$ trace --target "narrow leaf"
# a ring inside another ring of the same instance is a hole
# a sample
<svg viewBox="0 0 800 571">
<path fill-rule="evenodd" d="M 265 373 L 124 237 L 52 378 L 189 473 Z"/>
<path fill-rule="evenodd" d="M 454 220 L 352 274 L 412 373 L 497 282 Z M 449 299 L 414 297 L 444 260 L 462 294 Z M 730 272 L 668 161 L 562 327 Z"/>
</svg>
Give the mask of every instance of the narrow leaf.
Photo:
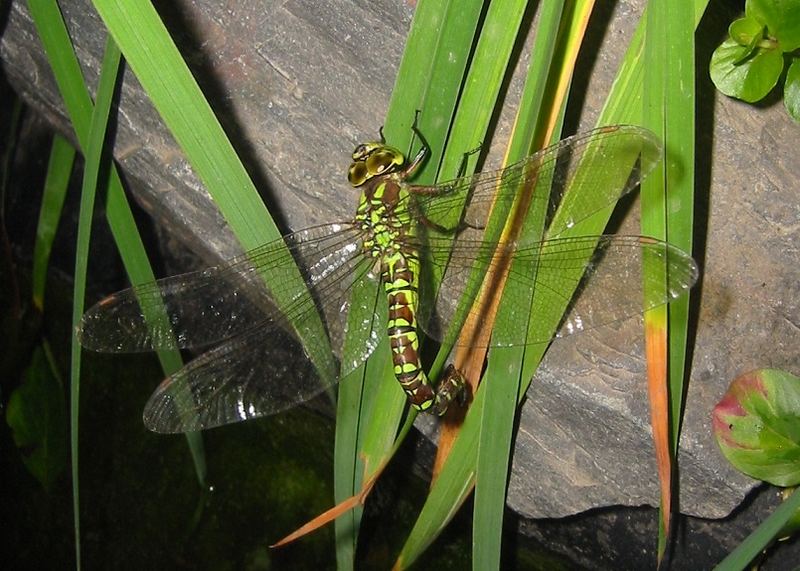
<svg viewBox="0 0 800 571">
<path fill-rule="evenodd" d="M 52 142 L 48 164 L 40 213 L 37 228 L 33 259 L 33 279 L 32 294 L 34 304 L 39 311 L 43 311 L 47 268 L 52 247 L 62 210 L 75 157 L 75 150 L 65 138 L 56 134 Z"/>
</svg>

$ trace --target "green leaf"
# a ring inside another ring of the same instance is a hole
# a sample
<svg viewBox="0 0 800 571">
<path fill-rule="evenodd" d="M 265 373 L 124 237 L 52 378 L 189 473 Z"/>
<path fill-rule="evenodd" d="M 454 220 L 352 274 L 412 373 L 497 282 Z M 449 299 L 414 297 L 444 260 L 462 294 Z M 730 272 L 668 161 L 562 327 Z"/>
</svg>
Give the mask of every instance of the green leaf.
<svg viewBox="0 0 800 571">
<path fill-rule="evenodd" d="M 786 500 L 743 541 L 722 561 L 715 567 L 713 571 L 739 571 L 748 567 L 748 563 L 765 550 L 776 536 L 780 535 L 787 524 L 797 513 L 800 508 L 800 490 L 795 489 L 791 496 Z"/>
<path fill-rule="evenodd" d="M 151 2 L 92 0 L 95 7 L 137 78 L 196 173 L 203 183 L 245 251 L 280 238 L 280 233 L 271 218 L 239 158 Z M 335 367 L 330 349 L 318 340 L 326 339 L 321 320 L 309 320 L 298 332 L 300 340 L 317 339 L 312 343 L 305 343 L 309 356 L 323 376 L 332 376 Z M 297 285 L 293 292 L 302 291 L 304 286 L 299 270 L 285 277 Z M 292 295 L 281 296 L 275 300 L 279 307 L 290 302 Z M 275 276 L 263 275 L 266 284 Z"/>
<path fill-rule="evenodd" d="M 800 3 L 795 0 L 747 0 L 746 5 L 746 15 L 756 20 L 767 28 L 767 35 L 772 38 L 777 39 L 783 52 L 789 52 L 800 48 Z"/>
<path fill-rule="evenodd" d="M 740 376 L 732 382 L 727 392 L 715 407 L 713 413 L 713 430 L 719 446 L 726 458 L 739 470 L 752 477 L 780 486 L 795 486 L 800 484 L 800 378 L 782 371 L 771 369 L 762 369 Z"/>
<path fill-rule="evenodd" d="M 794 513 L 783 526 L 777 536 L 782 540 L 787 539 L 796 534 L 800 529 L 800 509 L 797 509 Z M 797 490 L 799 488 L 790 488 L 783 490 L 782 495 L 785 501 L 789 499 Z"/>
<path fill-rule="evenodd" d="M 751 46 L 755 38 L 756 42 L 764 37 L 765 26 L 753 18 L 745 17 L 736 20 L 730 24 L 728 31 L 729 36 L 741 46 Z"/>
<path fill-rule="evenodd" d="M 758 48 L 750 54 L 748 46 L 742 46 L 729 37 L 713 53 L 710 65 L 710 73 L 712 80 L 717 88 L 726 95 L 752 103 L 761 99 L 776 85 L 783 68 L 783 55 L 778 49 Z"/>
<path fill-rule="evenodd" d="M 7 408 L 6 420 L 13 433 L 13 438 L 23 457 L 24 465 L 49 492 L 58 478 L 65 470 L 67 463 L 67 448 L 65 402 L 63 388 L 50 365 L 44 349 L 40 346 L 34 350 L 30 365 L 25 369 L 23 384 L 12 392 Z"/>
<path fill-rule="evenodd" d="M 784 104 L 788 113 L 796 122 L 800 123 L 800 59 L 795 59 L 790 65 L 786 76 L 784 88 Z"/>
<path fill-rule="evenodd" d="M 50 255 L 61 215 L 76 152 L 69 141 L 56 133 L 53 139 L 49 159 L 42 201 L 37 228 L 34 252 L 32 297 L 35 305 L 39 310 L 43 311 L 46 277 Z"/>
</svg>

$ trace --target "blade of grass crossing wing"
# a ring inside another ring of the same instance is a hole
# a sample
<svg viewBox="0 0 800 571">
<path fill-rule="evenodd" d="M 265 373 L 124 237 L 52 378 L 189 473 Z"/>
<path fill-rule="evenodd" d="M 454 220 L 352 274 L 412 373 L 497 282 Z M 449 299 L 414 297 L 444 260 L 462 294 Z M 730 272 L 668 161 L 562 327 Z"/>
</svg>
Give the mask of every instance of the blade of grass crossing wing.
<svg viewBox="0 0 800 571">
<path fill-rule="evenodd" d="M 356 495 L 365 481 L 365 459 L 362 454 L 363 422 L 373 410 L 374 399 L 370 393 L 376 385 L 387 379 L 384 375 L 369 375 L 370 368 L 379 370 L 389 358 L 383 337 L 369 360 L 342 379 L 340 383 L 337 402 L 334 465 L 334 497 L 337 505 Z M 379 302 L 376 282 L 361 280 L 355 284 L 351 293 L 351 304 L 348 314 L 348 331 L 343 352 L 345 361 L 351 349 L 359 350 L 352 345 L 371 341 L 350 332 L 366 330 L 369 335 L 374 305 Z M 363 507 L 359 504 L 336 519 L 335 523 L 337 570 L 353 569 L 355 552 Z M 388 418 L 383 432 L 393 435 L 396 422 Z M 357 303 L 357 300 L 371 300 L 371 303 Z"/>
<path fill-rule="evenodd" d="M 438 178 L 444 180 L 460 175 L 473 174 L 480 154 L 472 152 L 486 141 L 490 123 L 500 94 L 504 79 L 511 71 L 513 48 L 518 38 L 520 25 L 528 4 L 525 0 L 495 0 L 489 5 L 482 25 L 448 140 Z M 438 471 L 438 467 L 447 455 L 452 434 L 447 434 L 449 424 L 445 423 L 445 429 L 440 438 L 434 474 Z M 438 284 L 442 277 L 446 263 L 445 258 L 426 265 L 430 269 L 433 283 Z M 443 346 L 430 370 L 434 376 L 439 374 L 450 351 L 450 347 Z M 486 230 L 487 235 L 492 233 L 492 227 L 499 233 L 505 213 L 492 212 L 494 220 Z M 479 265 L 473 269 L 471 281 L 477 288 L 485 269 Z M 434 222 L 447 226 L 454 224 L 457 220 L 434 220 Z M 463 321 L 457 318 L 451 327 L 458 329 Z M 460 314 L 465 315 L 468 307 L 462 304 Z M 454 208 L 453 215 L 458 214 Z"/>
<path fill-rule="evenodd" d="M 91 223 L 99 171 L 111 104 L 120 64 L 120 52 L 114 43 L 109 39 L 106 46 L 97 92 L 97 102 L 92 115 L 85 150 L 85 164 L 80 206 L 75 269 L 75 292 L 73 298 L 73 310 L 72 321 L 74 330 L 83 314 Z M 70 425 L 74 523 L 77 566 L 80 568 L 80 516 L 78 434 L 79 418 L 80 376 L 80 363 L 81 349 L 76 336 L 73 334 L 71 346 L 71 358 Z"/>
<path fill-rule="evenodd" d="M 412 563 L 438 534 L 468 494 L 474 481 L 476 456 L 474 446 L 479 440 L 479 434 L 488 436 L 496 429 L 482 427 L 480 419 L 489 415 L 482 413 L 484 405 L 485 387 L 477 395 L 451 451 L 450 455 L 432 489 L 427 502 L 397 563 L 403 566 Z M 491 529 L 490 536 L 495 536 L 483 547 L 478 547 L 477 559 L 485 562 L 496 561 L 499 553 L 499 534 L 496 526 L 497 516 L 497 501 L 494 495 L 498 495 L 502 506 L 505 492 L 505 472 L 496 479 L 492 488 L 495 493 L 499 488 L 499 494 L 492 494 L 488 496 L 484 506 L 480 508 L 476 505 L 476 525 Z M 529 82 L 523 96 L 524 105 L 537 109 L 540 99 L 534 92 L 541 87 Z M 549 29 L 538 32 L 543 35 L 555 35 L 558 28 L 550 17 L 543 21 L 550 22 Z M 513 421 L 514 407 L 516 400 L 516 387 L 512 387 L 514 404 L 506 405 L 506 411 L 510 407 L 510 417 Z M 478 94 L 484 98 L 484 104 L 494 103 L 495 98 L 490 95 Z M 510 446 L 500 453 L 507 465 Z M 543 52 L 552 54 L 552 49 L 546 49 L 547 43 L 555 40 L 545 38 Z M 531 116 L 534 112 L 523 109 L 520 116 Z M 490 222 L 485 231 L 491 235 L 493 221 Z M 493 76 L 502 81 L 502 74 Z M 476 127 L 472 133 L 481 133 Z M 508 430 L 497 432 L 502 436 Z M 480 53 L 479 49 L 476 53 L 476 61 Z M 487 539 L 480 535 L 482 543 Z M 526 145 L 530 145 L 530 134 Z M 437 365 L 442 361 L 441 353 Z M 519 357 L 515 355 L 514 360 L 518 361 Z M 463 113 L 466 118 L 470 113 Z M 468 87 L 473 82 L 468 81 Z M 514 380 L 514 374 L 509 376 Z M 487 118 L 491 115 L 489 110 Z"/>
<path fill-rule="evenodd" d="M 465 154 L 481 146 L 485 140 L 504 79 L 509 70 L 513 49 L 519 33 L 519 26 L 528 4 L 521 0 L 495 0 L 490 6 L 480 33 L 448 141 L 444 158 L 439 172 L 442 179 L 451 178 L 457 174 L 469 175 L 474 171 L 478 157 L 476 152 L 469 155 L 467 164 L 463 165 Z M 442 347 L 431 369 L 432 374 L 439 374 L 450 351 L 450 347 Z M 473 270 L 473 283 L 482 274 L 481 267 Z M 445 225 L 456 221 L 439 220 L 435 222 Z M 433 276 L 435 284 L 441 279 L 441 273 Z M 432 268 L 444 268 L 445 264 L 441 261 Z M 456 319 L 456 328 L 461 320 Z M 460 308 L 464 311 L 469 308 Z"/>
<path fill-rule="evenodd" d="M 43 311 L 46 280 L 46 275 L 52 246 L 61 216 L 63 206 L 74 161 L 75 151 L 69 141 L 57 133 L 53 138 L 50 151 L 42 201 L 37 227 L 33 259 L 32 295 L 34 304 L 39 311 Z"/>
<path fill-rule="evenodd" d="M 131 283 L 147 283 L 153 280 L 154 276 L 128 200 L 122 188 L 122 184 L 116 171 L 112 170 L 109 177 L 106 201 L 106 217 L 127 274 Z M 205 451 L 200 432 L 185 433 L 200 487 L 206 485 L 207 469 L 205 458 Z M 169 350 L 161 349 L 156 354 L 164 374 L 168 376 L 182 368 L 184 364 L 180 353 L 177 349 Z M 146 317 L 151 324 L 167 318 L 164 309 L 151 303 Z M 156 309 L 163 310 L 156 313 Z"/>
<path fill-rule="evenodd" d="M 481 389 L 484 399 L 481 411 L 476 468 L 473 519 L 473 569 L 500 569 L 503 522 L 508 474 L 512 449 L 511 445 L 517 404 L 520 399 L 521 370 L 525 353 L 524 348 L 493 349 Z M 543 3 L 532 53 L 532 59 L 505 164 L 516 162 L 542 146 L 541 142 L 545 136 L 537 127 L 553 63 L 553 58 L 559 35 L 564 7 L 562 2 Z M 530 308 L 531 291 L 517 291 L 516 283 L 505 283 L 503 295 L 496 321 L 506 323 L 507 331 L 519 330 L 517 338 L 524 337 L 525 320 L 513 317 L 514 306 L 524 307 L 526 297 Z M 546 212 L 542 211 L 528 213 L 520 238 L 528 244 L 541 240 Z M 550 181 L 542 181 L 544 188 L 549 187 Z"/>
<path fill-rule="evenodd" d="M 519 28 L 528 3 L 521 0 L 495 0 L 489 7 L 479 38 L 462 97 L 459 103 L 442 170 L 443 178 L 450 178 L 458 173 L 467 152 L 478 147 L 485 138 L 497 102 L 504 77 L 510 72 L 511 57 L 519 32 Z M 484 232 L 485 236 L 500 236 L 507 212 L 494 212 Z M 488 260 L 484 260 L 473 268 L 470 289 L 476 289 L 485 275 Z M 450 434 L 440 438 L 437 465 L 448 455 Z M 432 369 L 438 373 L 450 351 L 450 347 L 442 347 Z M 445 267 L 445 260 L 440 260 L 429 266 L 434 269 L 433 281 L 437 284 L 442 275 L 436 269 Z M 460 315 L 465 317 L 473 296 L 466 296 L 460 308 Z M 469 162 L 465 174 L 471 174 L 475 167 L 477 158 L 476 153 L 467 157 Z M 455 318 L 450 327 L 457 330 L 461 328 L 464 318 Z M 451 225 L 458 220 L 434 220 L 438 224 Z M 469 382 L 477 382 L 476 377 Z"/>
<path fill-rule="evenodd" d="M 665 162 L 642 185 L 642 233 L 669 241 L 690 252 L 691 245 L 694 168 L 694 24 L 691 13 L 684 10 L 670 10 L 666 1 L 660 0 L 651 4 L 648 15 L 645 52 L 647 64 L 644 86 L 644 124 L 662 138 L 668 151 Z M 645 327 L 651 419 L 661 491 L 658 557 L 660 563 L 665 552 L 670 528 L 671 494 L 684 388 L 686 345 L 688 321 L 688 295 L 672 304 L 646 312 Z M 667 273 L 666 266 L 645 268 L 645 272 Z"/>
<path fill-rule="evenodd" d="M 155 107 L 245 250 L 279 239 L 280 235 L 247 173 L 151 2 L 139 0 L 93 0 L 94 5 Z M 322 378 L 333 378 L 336 370 L 332 350 L 317 342 L 304 345 Z M 321 319 L 307 320 L 297 331 L 299 339 L 326 339 Z M 275 292 L 277 305 L 281 306 L 294 300 L 297 292 L 306 291 L 299 269 L 291 278 L 297 285 L 296 289 L 280 288 L 285 298 Z M 269 285 L 271 275 L 263 275 L 265 283 Z"/>
<path fill-rule="evenodd" d="M 545 11 L 540 21 L 541 30 L 537 37 L 537 42 L 534 48 L 536 55 L 532 61 L 534 74 L 540 76 L 541 80 L 535 77 L 527 82 L 518 118 L 526 118 L 515 127 L 515 134 L 512 144 L 515 148 L 510 149 L 506 164 L 525 156 L 542 147 L 556 129 L 563 111 L 572 68 L 581 42 L 574 39 L 582 37 L 593 2 L 587 1 L 569 5 L 570 9 L 561 14 L 561 25 L 556 25 L 552 16 Z M 560 64 L 559 72 L 550 74 L 549 66 L 542 67 L 542 62 L 548 60 L 540 59 L 538 54 L 552 54 L 552 48 L 547 47 L 547 37 L 540 47 L 538 36 L 545 35 L 559 38 L 563 33 L 557 57 Z M 558 123 L 543 122 L 539 120 L 541 105 L 541 93 L 553 94 L 554 99 L 548 102 L 549 106 L 555 107 L 557 111 L 547 111 L 545 114 Z M 472 352 L 473 360 L 472 367 L 476 369 L 482 368 L 483 357 L 480 352 Z M 494 104 L 496 98 L 483 95 L 485 104 Z M 464 117 L 470 117 L 479 111 L 461 107 L 471 112 L 464 113 Z M 478 278 L 482 279 L 484 273 L 479 269 L 473 274 Z M 505 221 L 505 214 L 500 212 L 497 220 Z M 503 14 L 501 21 L 509 18 L 509 14 Z M 490 235 L 488 227 L 485 234 Z"/>
<path fill-rule="evenodd" d="M 57 3 L 53 0 L 29 0 L 28 4 L 31 15 L 53 71 L 60 92 L 81 148 L 87 147 L 93 105 L 67 31 Z M 129 248 L 120 250 L 123 262 L 131 283 L 146 283 L 155 279 L 133 222 L 133 217 L 125 202 L 121 182 L 113 163 L 110 169 L 107 214 L 116 241 L 120 242 L 120 236 L 137 236 L 138 249 Z M 198 435 L 186 434 L 200 484 L 204 483 L 206 470 L 202 449 L 202 443 Z M 180 368 L 180 353 L 163 351 L 158 354 L 166 376 Z"/>
<path fill-rule="evenodd" d="M 486 398 L 482 416 L 475 505 L 473 553 L 477 568 L 489 568 L 499 563 L 502 522 L 514 419 L 518 400 L 522 397 L 520 381 L 527 382 L 541 357 L 541 351 L 520 348 L 504 349 L 495 348 L 491 351 L 485 378 L 490 379 L 481 390 Z M 541 15 L 534 54 L 551 54 L 558 38 L 560 47 L 557 57 L 557 66 L 552 70 L 546 57 L 529 74 L 507 162 L 514 162 L 541 147 L 558 130 L 577 54 L 593 3 L 586 2 L 573 5 L 562 13 L 561 5 L 546 11 Z M 556 326 L 561 310 L 556 310 L 549 316 L 531 314 L 529 322 L 520 318 L 519 310 L 527 305 L 532 308 L 532 290 L 506 283 L 496 321 L 502 331 L 509 332 L 519 328 L 516 338 L 524 337 L 525 328 Z M 527 243 L 541 239 L 546 212 L 528 212 L 520 238 Z M 541 121 L 540 103 L 544 92 L 551 94 L 545 115 L 549 120 Z M 549 191 L 550 180 L 536 180 L 536 193 Z M 513 236 L 507 236 L 503 241 L 514 241 Z"/>
<path fill-rule="evenodd" d="M 658 561 L 663 557 L 669 526 L 671 507 L 672 456 L 669 443 L 669 402 L 667 396 L 667 306 L 661 306 L 645 313 L 645 350 L 647 361 L 648 396 L 657 469 L 660 485 L 660 507 L 658 553 Z M 644 51 L 645 66 L 643 123 L 648 127 L 663 141 L 665 126 L 664 92 L 665 88 L 666 59 L 675 55 L 666 51 L 666 2 L 657 0 L 649 4 Z M 641 225 L 643 234 L 666 240 L 666 214 L 665 205 L 666 187 L 664 162 L 662 160 L 642 185 L 641 194 Z M 643 275 L 663 275 L 666 271 L 666 264 L 648 260 L 648 267 L 643 268 Z"/>
</svg>

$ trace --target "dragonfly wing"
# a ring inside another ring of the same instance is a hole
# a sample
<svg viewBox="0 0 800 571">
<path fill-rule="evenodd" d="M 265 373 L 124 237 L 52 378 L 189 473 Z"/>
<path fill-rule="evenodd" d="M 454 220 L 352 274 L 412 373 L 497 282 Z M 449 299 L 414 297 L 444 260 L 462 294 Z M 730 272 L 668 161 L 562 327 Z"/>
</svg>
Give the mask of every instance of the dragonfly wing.
<svg viewBox="0 0 800 571">
<path fill-rule="evenodd" d="M 224 264 L 203 270 L 170 277 L 121 291 L 99 302 L 83 316 L 78 330 L 79 340 L 84 347 L 101 352 L 137 352 L 161 349 L 203 347 L 270 323 L 291 323 L 307 312 L 317 311 L 314 299 L 326 299 L 316 290 L 328 288 L 344 279 L 360 257 L 360 230 L 349 224 L 331 224 L 302 230 L 248 252 Z M 303 280 L 296 271 L 299 264 Z M 265 278 L 270 284 L 269 290 L 265 284 Z M 312 290 L 311 298 L 305 293 Z"/>
<path fill-rule="evenodd" d="M 554 239 L 522 248 L 511 245 L 505 249 L 478 241 L 458 241 L 454 244 L 449 264 L 439 290 L 434 312 L 424 320 L 426 333 L 448 344 L 458 345 L 461 328 L 468 317 L 483 322 L 487 316 L 478 314 L 474 304 L 479 288 L 469 281 L 475 259 L 487 262 L 480 275 L 494 274 L 502 266 L 504 256 L 509 255 L 511 263 L 504 292 L 504 303 L 512 303 L 515 316 L 529 323 L 529 327 L 520 329 L 517 323 L 495 323 L 490 344 L 494 346 L 507 346 L 546 343 L 552 339 L 623 320 L 673 300 L 687 292 L 697 280 L 698 270 L 694 260 L 683 251 L 659 240 L 638 236 L 605 235 Z M 559 323 L 558 330 L 543 330 L 536 327 L 546 323 Z"/>
<path fill-rule="evenodd" d="M 297 315 L 289 327 L 288 318 L 266 320 L 198 357 L 162 382 L 146 404 L 144 415 L 145 425 L 153 431 L 167 433 L 195 431 L 282 412 L 321 393 L 363 362 L 373 351 L 378 342 L 367 342 L 376 337 L 378 318 L 375 314 L 379 280 L 369 271 L 374 261 L 361 255 L 344 264 L 315 284 L 314 294 L 318 296 L 318 309 Z M 356 303 L 358 318 L 363 325 L 359 332 L 363 335 L 354 347 L 344 348 L 344 317 L 349 315 L 351 290 L 364 294 Z M 331 339 L 306 335 L 306 322 L 317 316 L 316 310 L 324 315 Z M 329 370 L 327 361 L 311 358 L 331 346 L 342 365 L 338 371 Z M 298 312 L 300 307 L 289 307 L 289 313 Z"/>
<path fill-rule="evenodd" d="M 196 431 L 281 412 L 320 393 L 336 381 L 336 377 L 328 377 L 317 370 L 297 338 L 284 329 L 276 327 L 263 327 L 254 329 L 202 355 L 163 381 L 147 402 L 143 415 L 145 425 L 151 430 L 161 433 L 175 433 Z"/>
<path fill-rule="evenodd" d="M 631 126 L 618 125 L 600 128 L 567 138 L 501 170 L 483 172 L 428 187 L 410 187 L 416 207 L 424 217 L 439 226 L 458 230 L 466 226 L 485 229 L 491 210 L 507 212 L 520 193 L 527 192 L 531 197 L 530 210 L 546 213 L 549 227 L 548 237 L 557 237 L 564 231 L 602 209 L 614 204 L 623 196 L 633 190 L 660 160 L 662 147 L 657 137 L 647 129 Z M 560 217 L 555 214 L 562 203 L 569 203 L 569 217 Z"/>
<path fill-rule="evenodd" d="M 528 248 L 516 253 L 510 280 L 517 284 L 525 284 L 525 288 L 516 287 L 517 293 L 512 303 L 525 304 L 520 308 L 525 311 L 530 298 L 530 313 L 545 323 L 559 323 L 554 337 L 563 337 L 627 319 L 681 297 L 696 283 L 699 273 L 695 261 L 685 252 L 667 243 L 649 237 L 605 235 L 601 236 L 556 239 L 543 242 L 539 248 Z M 506 334 L 501 326 L 494 331 L 493 345 L 512 345 L 550 342 L 555 332 L 535 328 L 535 322 L 523 341 L 511 333 Z M 526 299 L 524 292 L 533 281 L 532 297 Z"/>
</svg>

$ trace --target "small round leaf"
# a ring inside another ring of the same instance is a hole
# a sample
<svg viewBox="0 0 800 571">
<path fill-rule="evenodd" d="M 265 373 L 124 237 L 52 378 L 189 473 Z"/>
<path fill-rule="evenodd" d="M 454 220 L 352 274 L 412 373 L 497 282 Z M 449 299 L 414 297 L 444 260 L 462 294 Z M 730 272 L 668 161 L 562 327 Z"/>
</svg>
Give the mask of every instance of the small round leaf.
<svg viewBox="0 0 800 571">
<path fill-rule="evenodd" d="M 736 20 L 730 24 L 728 31 L 729 36 L 741 46 L 749 46 L 753 43 L 754 39 L 759 40 L 763 38 L 765 26 L 759 23 L 755 18 L 745 17 Z"/>
<path fill-rule="evenodd" d="M 741 376 L 734 380 L 726 393 L 713 410 L 713 431 L 723 455 L 739 470 L 752 477 L 780 486 L 795 486 L 800 484 L 800 378 L 779 370 L 761 369 Z"/>
<path fill-rule="evenodd" d="M 710 65 L 710 73 L 712 80 L 717 88 L 726 95 L 752 103 L 761 99 L 776 85 L 783 68 L 783 56 L 780 50 L 757 48 L 747 58 L 749 47 L 740 45 L 729 37 L 713 53 Z"/>
</svg>

